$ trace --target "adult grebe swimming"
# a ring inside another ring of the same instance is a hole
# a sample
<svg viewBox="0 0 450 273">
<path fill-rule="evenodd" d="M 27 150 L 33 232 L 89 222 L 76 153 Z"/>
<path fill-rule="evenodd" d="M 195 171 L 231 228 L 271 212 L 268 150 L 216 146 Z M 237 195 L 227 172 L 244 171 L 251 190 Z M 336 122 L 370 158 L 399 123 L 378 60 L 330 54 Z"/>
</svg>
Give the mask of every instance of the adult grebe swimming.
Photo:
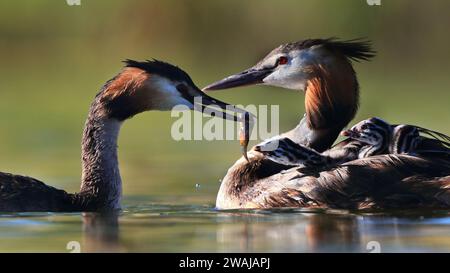
<svg viewBox="0 0 450 273">
<path fill-rule="evenodd" d="M 223 118 L 235 120 L 234 116 L 227 114 L 224 110 L 227 104 L 209 97 L 197 88 L 187 73 L 175 66 L 158 60 L 142 62 L 127 60 L 124 69 L 117 75 L 106 83 L 96 96 L 91 106 L 85 126 L 82 139 L 82 166 L 81 189 L 79 193 L 72 194 L 49 186 L 33 178 L 5 173 L 0 173 L 0 211 L 106 211 L 120 209 L 120 203 L 122 192 L 122 183 L 118 165 L 117 150 L 117 140 L 122 123 L 137 114 L 151 110 L 170 110 L 177 105 L 184 105 L 191 109 L 201 110 L 208 106 L 215 106 L 221 108 L 216 110 L 215 114 L 222 113 Z M 194 100 L 197 96 L 201 97 L 201 105 L 194 105 Z"/>
<path fill-rule="evenodd" d="M 447 156 L 436 154 L 418 157 L 409 155 L 381 155 L 356 160 L 328 169 L 306 174 L 292 166 L 276 163 L 254 149 L 248 154 L 249 162 L 239 159 L 228 171 L 220 187 L 215 206 L 222 209 L 245 208 L 299 207 L 344 208 L 348 209 L 369 208 L 450 207 L 450 163 Z M 305 91 L 305 107 L 306 113 L 296 128 L 278 137 L 288 138 L 293 142 L 322 152 L 330 148 L 342 129 L 352 120 L 357 110 L 359 93 L 358 82 L 351 61 L 368 60 L 375 55 L 368 42 L 354 41 L 339 41 L 335 39 L 310 39 L 279 46 L 251 68 L 207 86 L 203 90 L 217 90 L 253 84 L 271 85 L 285 88 Z"/>
</svg>

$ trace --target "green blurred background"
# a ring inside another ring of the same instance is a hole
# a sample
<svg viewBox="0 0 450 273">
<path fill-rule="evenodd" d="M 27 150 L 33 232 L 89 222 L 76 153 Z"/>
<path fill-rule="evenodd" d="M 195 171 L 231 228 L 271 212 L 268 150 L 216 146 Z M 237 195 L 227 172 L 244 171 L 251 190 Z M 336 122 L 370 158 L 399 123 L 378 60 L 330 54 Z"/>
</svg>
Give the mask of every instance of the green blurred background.
<svg viewBox="0 0 450 273">
<path fill-rule="evenodd" d="M 382 0 L 382 6 L 368 6 L 365 0 L 341 1 L 298 1 L 235 0 L 159 1 L 93 1 L 81 0 L 81 6 L 68 6 L 64 0 L 18 1 L 0 2 L 0 151 L 0 171 L 29 175 L 70 191 L 78 191 L 80 172 L 80 138 L 89 104 L 103 83 L 120 70 L 122 60 L 158 58 L 178 65 L 190 73 L 194 80 L 200 87 L 250 66 L 274 47 L 282 43 L 308 38 L 336 36 L 345 39 L 364 37 L 372 40 L 378 55 L 373 61 L 355 64 L 361 87 L 361 108 L 355 121 L 376 115 L 392 122 L 416 124 L 450 134 L 449 118 L 450 86 L 449 68 L 450 58 L 448 27 L 450 23 L 450 1 Z M 219 181 L 229 167 L 239 156 L 238 141 L 173 141 L 169 133 L 173 120 L 168 113 L 146 113 L 126 122 L 119 141 L 119 153 L 125 195 L 142 196 L 193 196 L 205 203 L 214 203 Z M 251 87 L 214 93 L 219 98 L 234 104 L 280 104 L 281 131 L 294 127 L 303 113 L 303 94 L 271 87 Z M 202 186 L 198 189 L 194 188 L 196 183 Z"/>
</svg>

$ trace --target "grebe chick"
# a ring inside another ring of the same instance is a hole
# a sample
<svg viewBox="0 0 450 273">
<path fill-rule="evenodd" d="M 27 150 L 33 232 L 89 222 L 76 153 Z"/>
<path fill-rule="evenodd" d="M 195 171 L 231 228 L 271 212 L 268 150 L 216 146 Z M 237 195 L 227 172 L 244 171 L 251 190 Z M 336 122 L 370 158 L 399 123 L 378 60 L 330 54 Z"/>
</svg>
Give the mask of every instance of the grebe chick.
<svg viewBox="0 0 450 273">
<path fill-rule="evenodd" d="M 314 168 L 315 170 L 326 169 L 350 161 L 357 159 L 362 151 L 363 147 L 369 146 L 359 141 L 345 140 L 334 147 L 321 153 L 318 152 L 313 149 L 294 142 L 288 138 L 281 138 L 276 140 L 271 140 L 261 143 L 254 147 L 254 150 L 261 153 L 267 158 L 277 163 L 289 166 L 299 166 L 307 168 Z M 274 150 L 273 147 L 277 147 Z"/>
<path fill-rule="evenodd" d="M 313 149 L 296 143 L 288 138 L 270 140 L 256 146 L 255 150 L 263 154 L 272 161 L 282 164 L 294 166 L 315 167 L 326 167 L 334 166 L 357 159 L 382 154 L 388 151 L 389 146 L 392 133 L 391 125 L 378 118 L 372 118 L 358 123 L 349 130 L 343 131 L 342 135 L 350 137 L 332 148 L 321 153 L 319 153 Z M 402 128 L 399 132 L 406 136 L 409 132 Z M 403 140 L 407 137 L 402 137 L 401 142 L 396 146 L 405 144 Z"/>
<path fill-rule="evenodd" d="M 414 125 L 403 124 L 397 125 L 392 125 L 385 121 L 376 117 L 361 121 L 348 130 L 343 131 L 341 134 L 355 140 L 368 144 L 368 147 L 363 148 L 360 158 L 383 153 L 416 155 L 445 154 L 450 154 L 450 137 L 444 134 Z"/>
</svg>

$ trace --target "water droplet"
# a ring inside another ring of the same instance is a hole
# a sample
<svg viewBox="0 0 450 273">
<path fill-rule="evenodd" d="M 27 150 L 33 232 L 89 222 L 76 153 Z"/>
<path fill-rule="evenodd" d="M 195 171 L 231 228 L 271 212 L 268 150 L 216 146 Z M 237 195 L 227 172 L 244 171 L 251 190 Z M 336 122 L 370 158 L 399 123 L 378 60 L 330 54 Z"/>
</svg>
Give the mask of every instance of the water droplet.
<svg viewBox="0 0 450 273">
<path fill-rule="evenodd" d="M 198 183 L 196 183 L 195 186 L 196 190 L 197 190 L 202 186 Z"/>
</svg>

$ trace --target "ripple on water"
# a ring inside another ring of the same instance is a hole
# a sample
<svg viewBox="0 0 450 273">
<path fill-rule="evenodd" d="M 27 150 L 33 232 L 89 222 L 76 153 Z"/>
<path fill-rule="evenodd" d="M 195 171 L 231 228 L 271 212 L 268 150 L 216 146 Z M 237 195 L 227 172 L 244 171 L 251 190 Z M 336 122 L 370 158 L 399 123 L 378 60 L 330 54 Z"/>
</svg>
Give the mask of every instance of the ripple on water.
<svg viewBox="0 0 450 273">
<path fill-rule="evenodd" d="M 200 252 L 204 251 L 275 252 L 285 251 L 298 252 L 319 252 L 323 251 L 342 252 L 366 252 L 367 242 L 376 241 L 380 243 L 382 251 L 392 252 L 407 251 L 450 251 L 450 211 L 399 211 L 355 212 L 343 210 L 332 210 L 288 208 L 264 210 L 235 210 L 219 211 L 209 204 L 205 205 L 180 199 L 175 203 L 173 198 L 150 203 L 138 199 L 129 201 L 125 200 L 123 211 L 116 216 L 102 216 L 97 214 L 65 213 L 0 213 L 0 252 L 13 251 L 47 251 L 66 252 L 66 244 L 70 241 L 80 241 L 83 251 L 93 251 Z"/>
</svg>

